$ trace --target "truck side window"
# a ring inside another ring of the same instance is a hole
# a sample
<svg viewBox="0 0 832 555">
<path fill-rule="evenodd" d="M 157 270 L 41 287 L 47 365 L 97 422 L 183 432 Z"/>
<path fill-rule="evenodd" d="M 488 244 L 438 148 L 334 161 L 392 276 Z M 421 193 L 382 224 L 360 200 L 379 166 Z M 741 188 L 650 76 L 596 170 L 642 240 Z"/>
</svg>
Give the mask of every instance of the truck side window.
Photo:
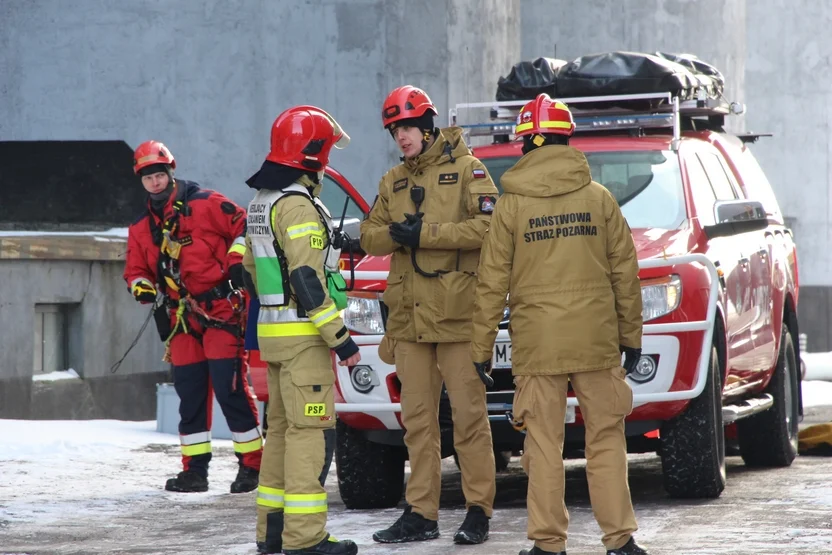
<svg viewBox="0 0 832 555">
<path fill-rule="evenodd" d="M 697 155 L 706 171 L 716 196 L 717 200 L 733 200 L 737 199 L 737 194 L 728 177 L 722 164 L 716 154 L 707 153 L 698 153 Z"/>
<path fill-rule="evenodd" d="M 320 198 L 331 214 L 336 226 L 342 214 L 347 197 L 347 192 L 332 178 L 328 175 L 325 175 L 323 181 L 320 194 Z M 351 198 L 348 204 L 346 215 L 346 219 L 353 219 L 362 220 L 364 215 L 361 209 L 355 201 Z"/>
<path fill-rule="evenodd" d="M 689 185 L 697 215 L 702 225 L 713 225 L 715 222 L 714 209 L 714 205 L 717 198 L 712 187 L 711 183 L 700 162 L 698 156 L 690 156 L 685 159 L 687 174 Z"/>
</svg>

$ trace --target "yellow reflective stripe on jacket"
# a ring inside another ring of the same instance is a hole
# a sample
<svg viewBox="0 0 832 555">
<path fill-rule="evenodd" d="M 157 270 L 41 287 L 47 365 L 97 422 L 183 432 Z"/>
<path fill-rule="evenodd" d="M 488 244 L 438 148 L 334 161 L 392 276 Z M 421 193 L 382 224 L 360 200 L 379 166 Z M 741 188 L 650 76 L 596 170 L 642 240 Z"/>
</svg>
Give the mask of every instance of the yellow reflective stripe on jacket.
<svg viewBox="0 0 832 555">
<path fill-rule="evenodd" d="M 154 288 L 153 285 L 148 279 L 140 277 L 135 279 L 131 282 L 130 287 L 131 292 L 135 291 L 136 286 L 140 284 L 144 284 L 150 287 L 150 288 Z"/>
<path fill-rule="evenodd" d="M 287 514 L 311 514 L 327 512 L 327 494 L 325 492 L 316 494 L 285 494 L 285 505 L 284 512 Z"/>
<path fill-rule="evenodd" d="M 323 236 L 323 231 L 317 222 L 305 222 L 305 223 L 289 226 L 286 231 L 289 239 L 296 239 L 310 235 Z"/>
<path fill-rule="evenodd" d="M 318 328 L 322 327 L 322 326 L 338 317 L 340 313 L 333 303 L 329 308 L 316 315 L 311 318 L 312 323 Z"/>
<path fill-rule="evenodd" d="M 243 237 L 237 237 L 233 242 L 231 246 L 228 251 L 228 254 L 234 253 L 244 255 L 246 251 L 245 238 Z"/>
<path fill-rule="evenodd" d="M 272 324 L 258 323 L 257 328 L 257 333 L 259 337 L 281 337 L 304 336 L 315 336 L 320 334 L 315 325 L 310 322 L 299 322 L 297 323 L 282 323 Z"/>
<path fill-rule="evenodd" d="M 258 487 L 257 504 L 260 505 L 273 508 L 284 508 L 284 490 L 280 489 L 267 487 L 268 486 L 259 485 Z"/>
</svg>

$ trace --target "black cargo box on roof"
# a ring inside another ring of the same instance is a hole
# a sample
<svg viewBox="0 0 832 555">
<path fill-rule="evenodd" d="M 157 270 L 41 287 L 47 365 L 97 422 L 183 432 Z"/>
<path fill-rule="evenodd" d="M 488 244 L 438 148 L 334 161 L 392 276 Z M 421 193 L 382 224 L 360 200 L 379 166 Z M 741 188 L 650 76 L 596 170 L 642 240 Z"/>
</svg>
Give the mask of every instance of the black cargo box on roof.
<svg viewBox="0 0 832 555">
<path fill-rule="evenodd" d="M 515 65 L 507 78 L 501 77 L 498 82 L 497 100 L 530 100 L 543 91 L 558 98 L 604 96 L 668 92 L 684 101 L 704 93 L 707 98 L 716 98 L 722 95 L 724 88 L 724 78 L 717 69 L 693 56 L 661 53 L 653 54 L 617 51 L 582 56 L 568 63 L 560 63 L 552 76 L 552 64 L 544 64 L 540 61 L 549 59 L 539 58 L 533 62 L 521 62 Z"/>
</svg>

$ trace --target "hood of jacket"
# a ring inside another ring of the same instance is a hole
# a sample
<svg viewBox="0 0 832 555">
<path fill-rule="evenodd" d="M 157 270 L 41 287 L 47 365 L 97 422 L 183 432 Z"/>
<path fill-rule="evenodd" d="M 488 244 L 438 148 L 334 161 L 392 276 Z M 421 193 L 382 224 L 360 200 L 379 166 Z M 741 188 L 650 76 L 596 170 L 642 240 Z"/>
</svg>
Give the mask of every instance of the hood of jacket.
<svg viewBox="0 0 832 555">
<path fill-rule="evenodd" d="M 570 193 L 588 185 L 591 181 L 590 170 L 585 155 L 573 147 L 562 145 L 547 145 L 535 149 L 522 157 L 517 163 L 503 174 L 500 180 L 505 192 L 532 197 L 546 198 Z"/>
</svg>

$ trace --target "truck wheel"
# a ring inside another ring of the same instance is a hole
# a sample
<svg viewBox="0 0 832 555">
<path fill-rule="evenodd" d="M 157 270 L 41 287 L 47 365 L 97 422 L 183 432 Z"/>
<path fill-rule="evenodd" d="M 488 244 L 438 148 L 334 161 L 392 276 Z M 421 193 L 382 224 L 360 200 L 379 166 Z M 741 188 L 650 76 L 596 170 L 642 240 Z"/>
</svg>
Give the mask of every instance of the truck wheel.
<svg viewBox="0 0 832 555">
<path fill-rule="evenodd" d="M 335 458 L 340 495 L 347 509 L 370 509 L 395 507 L 402 498 L 404 487 L 404 474 L 406 454 L 405 448 L 380 444 L 369 441 L 361 432 L 350 427 L 338 420 L 336 424 L 336 443 Z"/>
<path fill-rule="evenodd" d="M 725 488 L 726 478 L 724 428 L 722 417 L 722 385 L 719 361 L 716 348 L 712 345 L 707 380 L 703 392 L 690 402 L 685 412 L 671 420 L 664 422 L 660 430 L 661 453 L 664 487 L 670 496 L 678 498 L 717 498 Z"/>
<path fill-rule="evenodd" d="M 750 467 L 781 467 L 790 466 L 797 454 L 799 409 L 798 402 L 798 369 L 793 341 L 788 329 L 784 323 L 778 358 L 774 372 L 765 392 L 774 398 L 774 404 L 767 410 L 738 422 L 738 433 L 741 455 L 746 465 Z"/>
</svg>

